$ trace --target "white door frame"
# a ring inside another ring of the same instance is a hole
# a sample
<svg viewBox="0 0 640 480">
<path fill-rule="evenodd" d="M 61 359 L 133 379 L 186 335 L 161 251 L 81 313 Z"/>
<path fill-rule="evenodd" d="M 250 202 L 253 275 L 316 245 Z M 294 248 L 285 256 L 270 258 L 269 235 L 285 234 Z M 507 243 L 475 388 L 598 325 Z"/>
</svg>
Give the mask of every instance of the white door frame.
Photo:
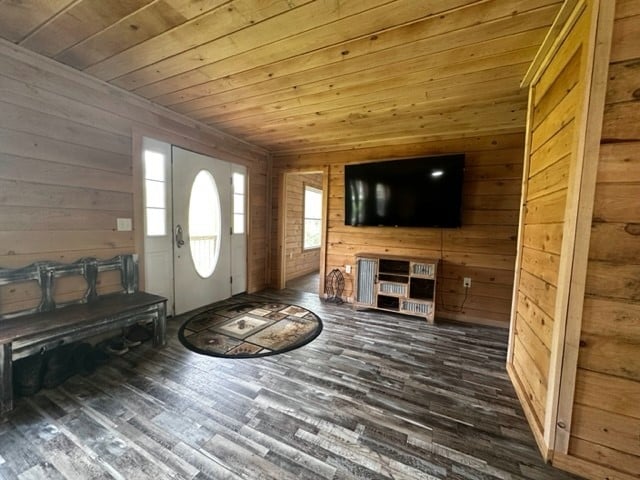
<svg viewBox="0 0 640 480">
<path fill-rule="evenodd" d="M 172 225 L 173 212 L 171 171 L 172 173 L 172 153 L 170 144 L 149 138 L 145 136 L 142 140 L 142 149 L 140 157 L 142 161 L 142 172 L 140 184 L 143 193 L 142 200 L 143 213 L 141 220 L 138 224 L 142 224 L 142 232 L 144 249 L 141 256 L 142 264 L 146 266 L 144 273 L 140 272 L 139 278 L 144 278 L 144 286 L 149 292 L 163 296 L 167 298 L 167 312 L 174 312 L 175 297 L 174 292 L 173 242 Z M 164 183 L 164 212 L 165 230 L 163 235 L 157 236 L 147 236 L 147 230 L 145 210 L 147 206 L 145 195 L 147 182 L 145 173 L 144 156 L 148 151 L 160 154 L 164 160 L 164 182 L 150 182 L 153 183 Z"/>
<path fill-rule="evenodd" d="M 132 168 L 133 186 L 132 190 L 133 204 L 133 251 L 138 253 L 139 289 L 145 291 L 147 271 L 145 260 L 145 203 L 143 183 L 144 179 L 143 152 L 144 154 L 143 142 L 145 138 L 164 143 L 170 146 L 173 145 L 205 155 L 215 157 L 220 157 L 220 153 L 209 145 L 203 144 L 180 135 L 173 134 L 164 130 L 153 128 L 135 126 L 132 130 Z M 245 256 L 247 265 L 245 269 L 248 289 L 249 270 L 248 265 L 250 226 L 250 168 L 242 163 L 235 163 L 242 158 L 238 157 L 228 163 L 246 168 L 246 216 L 245 220 L 246 242 Z M 168 310 L 168 315 L 172 315 L 174 305 L 169 305 Z"/>
</svg>

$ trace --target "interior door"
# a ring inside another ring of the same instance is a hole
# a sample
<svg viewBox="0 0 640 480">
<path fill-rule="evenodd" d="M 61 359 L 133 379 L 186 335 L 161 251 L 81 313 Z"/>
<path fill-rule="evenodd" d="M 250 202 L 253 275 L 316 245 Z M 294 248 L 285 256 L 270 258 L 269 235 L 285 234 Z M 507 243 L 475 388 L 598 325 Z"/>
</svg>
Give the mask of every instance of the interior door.
<svg viewBox="0 0 640 480">
<path fill-rule="evenodd" d="M 180 314 L 231 296 L 231 254 L 230 250 L 231 184 L 231 165 L 226 162 L 172 146 L 173 182 L 173 222 L 175 314 Z"/>
</svg>

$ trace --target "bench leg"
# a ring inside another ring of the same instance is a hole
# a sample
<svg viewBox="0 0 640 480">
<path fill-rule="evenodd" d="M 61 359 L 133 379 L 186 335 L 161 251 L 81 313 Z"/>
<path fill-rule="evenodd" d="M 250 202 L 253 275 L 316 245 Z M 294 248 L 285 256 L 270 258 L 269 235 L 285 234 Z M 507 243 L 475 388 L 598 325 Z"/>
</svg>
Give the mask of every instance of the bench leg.
<svg viewBox="0 0 640 480">
<path fill-rule="evenodd" d="M 157 308 L 157 317 L 153 324 L 153 346 L 162 346 L 166 345 L 166 302 L 160 303 Z"/>
<path fill-rule="evenodd" d="M 0 414 L 8 412 L 13 409 L 13 395 L 12 372 L 12 347 L 11 343 L 7 343 L 0 346 Z"/>
</svg>

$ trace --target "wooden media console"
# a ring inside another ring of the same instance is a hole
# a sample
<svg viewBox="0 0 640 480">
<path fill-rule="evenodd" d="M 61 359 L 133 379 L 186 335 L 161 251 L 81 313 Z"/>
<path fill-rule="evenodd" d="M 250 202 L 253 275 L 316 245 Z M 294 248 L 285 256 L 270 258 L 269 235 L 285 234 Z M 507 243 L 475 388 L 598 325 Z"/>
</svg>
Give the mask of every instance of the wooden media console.
<svg viewBox="0 0 640 480">
<path fill-rule="evenodd" d="M 436 287 L 437 271 L 439 263 L 439 259 L 425 259 L 367 253 L 356 254 L 356 266 L 354 308 L 371 308 L 423 317 L 430 323 L 434 322 L 436 298 Z"/>
</svg>

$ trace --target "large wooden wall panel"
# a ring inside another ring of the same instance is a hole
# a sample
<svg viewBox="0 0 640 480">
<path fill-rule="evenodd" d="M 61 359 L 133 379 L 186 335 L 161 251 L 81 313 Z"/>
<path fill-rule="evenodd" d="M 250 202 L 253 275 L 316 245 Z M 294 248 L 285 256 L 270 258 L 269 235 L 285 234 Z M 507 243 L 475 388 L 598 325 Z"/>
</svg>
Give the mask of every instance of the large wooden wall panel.
<svg viewBox="0 0 640 480">
<path fill-rule="evenodd" d="M 70 143 L 75 143 L 96 149 L 123 155 L 131 154 L 131 138 L 127 135 L 117 134 L 85 124 L 82 120 L 73 120 L 60 116 L 0 101 L 0 108 L 3 112 L 0 122 L 0 128 L 34 134 Z"/>
<path fill-rule="evenodd" d="M 73 261 L 82 256 L 110 257 L 122 253 L 136 253 L 135 233 L 141 226 L 134 222 L 134 232 L 116 232 L 116 218 L 134 218 L 134 193 L 138 187 L 133 185 L 133 151 L 133 130 L 148 131 L 185 141 L 189 146 L 198 145 L 222 159 L 244 164 L 249 170 L 251 190 L 249 252 L 251 269 L 248 281 L 249 290 L 257 290 L 265 285 L 267 256 L 266 211 L 268 158 L 266 152 L 107 85 L 2 41 L 0 45 L 0 90 L 2 94 L 0 122 L 0 266 L 16 267 L 40 260 Z M 0 301 L 0 310 L 33 302 L 37 295 L 31 288 L 13 292 L 4 292 Z M 58 292 L 62 298 L 72 297 L 84 289 L 81 285 L 71 283 Z M 100 286 L 102 291 L 117 288 L 117 282 L 104 279 Z"/>
<path fill-rule="evenodd" d="M 129 175 L 75 165 L 66 164 L 50 161 L 17 156 L 3 153 L 0 157 L 0 176 L 6 180 L 21 181 L 30 181 L 36 184 L 75 187 L 103 191 L 132 193 L 131 179 Z"/>
<path fill-rule="evenodd" d="M 533 176 L 571 153 L 573 145 L 573 141 L 575 134 L 575 123 L 571 121 L 562 127 L 563 128 L 530 156 L 529 169 L 529 174 Z"/>
<path fill-rule="evenodd" d="M 34 93 L 41 91 L 54 93 L 73 102 L 97 106 L 99 110 L 118 115 L 125 123 L 135 119 L 135 127 L 152 127 L 169 131 L 176 135 L 208 145 L 228 159 L 235 159 L 240 162 L 250 159 L 263 162 L 266 154 L 264 150 L 246 143 L 228 135 L 170 111 L 156 106 L 145 100 L 122 91 L 83 75 L 79 75 L 76 71 L 62 67 L 43 58 L 32 54 L 12 45 L 2 42 L 3 66 L 2 74 L 20 82 L 27 80 Z M 124 154 L 130 156 L 130 152 Z"/>
<path fill-rule="evenodd" d="M 338 267 L 346 277 L 345 297 L 352 297 L 353 273 L 345 274 L 345 265 L 354 265 L 356 254 L 360 252 L 387 253 L 418 257 L 441 258 L 437 299 L 437 317 L 471 322 L 479 322 L 507 327 L 511 302 L 509 293 L 512 289 L 519 203 L 517 194 L 521 180 L 523 151 L 521 134 L 513 134 L 437 141 L 423 144 L 274 157 L 274 199 L 279 198 L 278 189 L 284 171 L 329 167 L 329 176 L 326 245 L 326 272 Z M 344 166 L 349 163 L 454 152 L 466 153 L 465 180 L 463 190 L 463 226 L 459 229 L 363 227 L 344 226 Z M 277 232 L 278 217 L 282 212 L 275 204 L 272 231 Z M 463 277 L 472 277 L 472 285 L 467 295 L 462 285 Z M 277 282 L 280 272 L 274 271 L 273 283 Z M 276 247 L 273 252 L 274 258 L 281 258 Z"/>
<path fill-rule="evenodd" d="M 515 304 L 512 321 L 512 345 L 513 357 L 508 360 L 520 396 L 540 447 L 545 450 L 543 437 L 546 424 L 552 350 L 555 346 L 553 335 L 559 288 L 559 278 L 569 179 L 578 158 L 575 150 L 576 126 L 579 122 L 585 89 L 585 43 L 590 23 L 590 9 L 584 9 L 577 17 L 558 47 L 557 51 L 530 87 L 530 112 L 527 136 L 529 158 L 524 176 L 523 212 L 516 293 L 513 300 Z M 526 389 L 527 385 L 536 385 L 536 389 Z M 529 369 L 521 368 L 527 361 Z"/>
<path fill-rule="evenodd" d="M 38 160 L 45 163 L 51 162 L 76 167 L 85 167 L 99 175 L 103 171 L 118 173 L 128 177 L 131 175 L 130 155 L 118 154 L 96 149 L 89 146 L 66 142 L 27 132 L 23 132 L 7 129 L 0 129 L 0 137 L 4 158 L 8 155 L 33 161 Z"/>
<path fill-rule="evenodd" d="M 620 0 L 616 5 L 616 20 L 614 24 L 612 53 L 608 79 L 600 158 L 597 174 L 592 228 L 583 312 L 573 417 L 569 451 L 590 478 L 602 478 L 600 472 L 604 470 L 608 478 L 637 478 L 640 471 L 640 320 L 640 125 L 638 114 L 640 103 L 637 94 L 640 84 L 640 44 L 637 40 L 640 29 L 640 2 Z"/>
<path fill-rule="evenodd" d="M 532 413 L 533 424 L 530 428 L 542 429 L 543 425 L 539 420 L 544 418 L 545 412 L 545 406 L 544 402 L 547 392 L 547 377 L 545 372 L 541 372 L 539 366 L 535 364 L 532 356 L 527 350 L 522 341 L 516 336 L 514 336 L 512 369 L 516 373 L 515 384 L 520 391 L 520 395 L 526 399 L 527 407 L 531 409 Z"/>
<path fill-rule="evenodd" d="M 550 350 L 552 345 L 553 321 L 552 317 L 534 303 L 523 293 L 519 291 L 517 300 L 518 304 L 517 307 L 520 319 L 528 324 L 532 331 L 537 332 L 538 339 Z"/>
</svg>

